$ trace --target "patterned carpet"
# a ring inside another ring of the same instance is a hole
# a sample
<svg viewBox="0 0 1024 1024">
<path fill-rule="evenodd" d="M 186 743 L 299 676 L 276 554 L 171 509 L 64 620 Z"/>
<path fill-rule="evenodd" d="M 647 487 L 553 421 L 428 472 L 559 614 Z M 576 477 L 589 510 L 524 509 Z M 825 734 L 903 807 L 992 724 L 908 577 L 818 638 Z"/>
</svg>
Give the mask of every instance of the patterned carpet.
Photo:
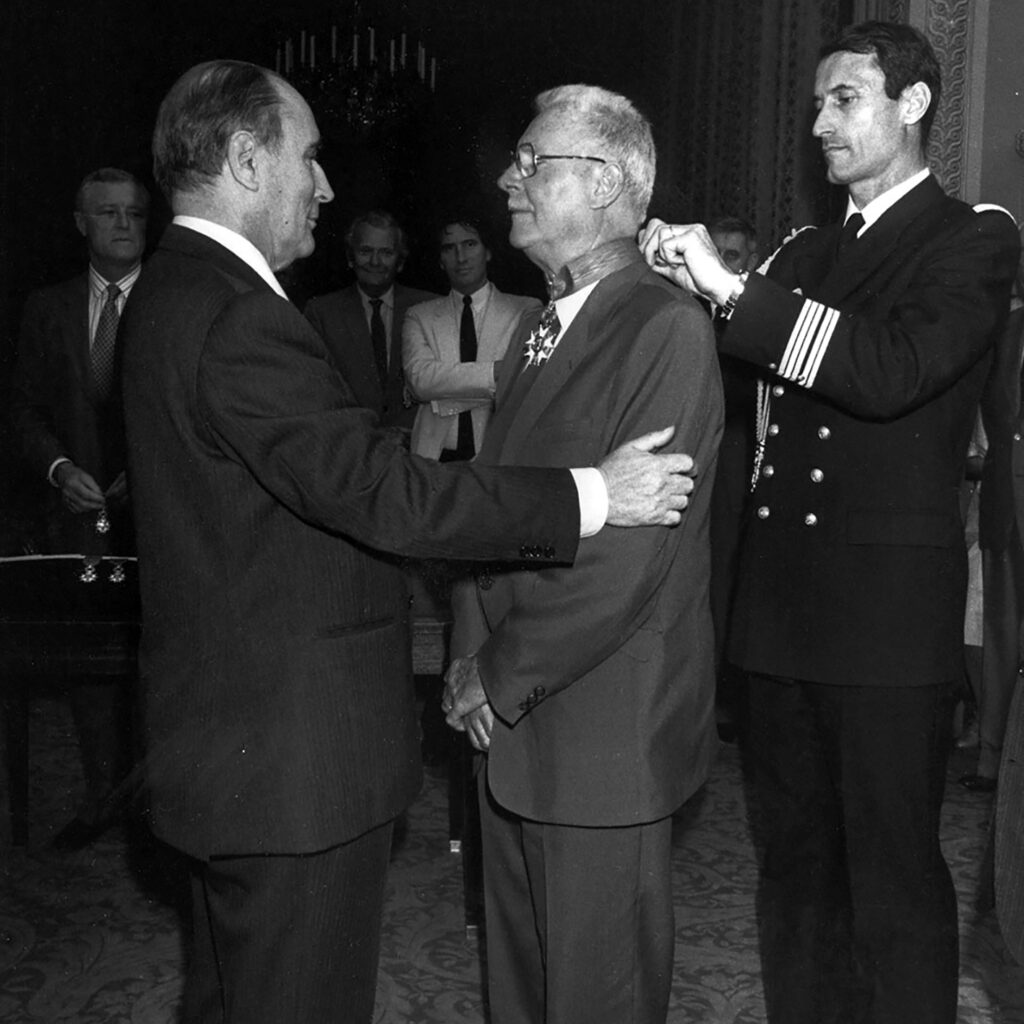
<svg viewBox="0 0 1024 1024">
<path fill-rule="evenodd" d="M 32 704 L 31 836 L 28 851 L 12 850 L 5 835 L 0 885 L 0 1020 L 7 1024 L 171 1024 L 176 1018 L 184 953 L 179 914 L 183 875 L 174 855 L 136 832 L 114 831 L 83 853 L 59 855 L 47 849 L 47 840 L 72 814 L 79 784 L 68 708 L 59 700 L 43 699 Z M 710 783 L 678 816 L 675 829 L 676 965 L 670 1023 L 750 1024 L 764 1020 L 753 913 L 756 870 L 747 829 L 738 758 L 734 747 L 724 747 Z M 410 812 L 395 852 L 384 929 L 384 943 L 375 1019 L 378 1024 L 483 1024 L 478 942 L 465 934 L 459 858 L 447 851 L 446 785 L 432 776 Z M 944 812 L 943 843 L 956 879 L 961 909 L 962 959 L 960 1024 L 1024 1024 L 1024 970 L 1010 961 L 991 914 L 980 916 L 972 909 L 991 800 L 950 785 Z M 955 755 L 950 778 L 969 767 L 961 755 Z"/>
</svg>

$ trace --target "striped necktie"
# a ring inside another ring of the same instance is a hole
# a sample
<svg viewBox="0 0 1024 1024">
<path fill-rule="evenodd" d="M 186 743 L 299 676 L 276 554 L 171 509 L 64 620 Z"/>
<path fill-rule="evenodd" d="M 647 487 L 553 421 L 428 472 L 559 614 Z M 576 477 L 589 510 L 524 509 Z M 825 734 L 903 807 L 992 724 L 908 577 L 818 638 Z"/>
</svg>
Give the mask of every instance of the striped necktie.
<svg viewBox="0 0 1024 1024">
<path fill-rule="evenodd" d="M 121 292 L 117 284 L 109 284 L 106 289 L 107 297 L 100 314 L 91 351 L 91 359 L 93 378 L 96 396 L 100 401 L 105 401 L 110 397 L 114 381 L 115 347 L 119 320 L 118 302 Z"/>
</svg>

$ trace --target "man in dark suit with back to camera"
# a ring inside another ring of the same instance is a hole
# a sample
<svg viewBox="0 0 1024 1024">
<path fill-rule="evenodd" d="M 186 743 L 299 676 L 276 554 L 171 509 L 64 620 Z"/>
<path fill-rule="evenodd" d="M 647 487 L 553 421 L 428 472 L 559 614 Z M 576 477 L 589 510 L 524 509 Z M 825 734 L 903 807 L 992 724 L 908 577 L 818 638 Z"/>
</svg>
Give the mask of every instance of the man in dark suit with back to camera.
<svg viewBox="0 0 1024 1024">
<path fill-rule="evenodd" d="M 369 211 L 354 218 L 345 238 L 349 264 L 357 280 L 350 286 L 312 299 L 305 308 L 306 316 L 321 335 L 341 376 L 346 380 L 359 403 L 378 412 L 384 425 L 411 431 L 418 409 L 406 386 L 403 365 L 403 325 L 407 311 L 414 305 L 437 297 L 433 293 L 408 287 L 396 281 L 409 251 L 404 229 L 387 211 Z"/>
<path fill-rule="evenodd" d="M 127 171 L 107 167 L 87 174 L 76 192 L 74 216 L 76 227 L 88 243 L 89 267 L 85 274 L 29 294 L 22 319 L 18 358 L 12 383 L 11 420 L 28 468 L 51 485 L 42 519 L 45 552 L 132 555 L 134 548 L 126 483 L 124 434 L 116 378 L 118 321 L 139 274 L 145 242 L 150 197 L 144 186 Z M 124 693 L 108 680 L 93 682 L 76 681 L 69 692 L 86 778 L 86 795 L 73 820 L 53 839 L 56 848 L 75 849 L 85 846 L 105 830 L 119 809 L 111 800 L 126 765 L 128 746 Z"/>
<path fill-rule="evenodd" d="M 152 824 L 157 835 L 192 857 L 194 949 L 185 986 L 185 1021 L 242 1024 L 365 1022 L 372 1016 L 383 894 L 393 821 L 418 791 L 421 774 L 411 675 L 407 590 L 401 572 L 371 548 L 417 557 L 522 560 L 541 566 L 572 562 L 581 536 L 610 525 L 677 523 L 691 486 L 689 457 L 643 450 L 669 442 L 671 429 L 622 447 L 595 470 L 496 469 L 419 460 L 353 396 L 316 331 L 287 300 L 273 272 L 312 252 L 317 211 L 334 196 L 316 156 L 320 138 L 312 113 L 298 92 L 276 74 L 249 64 L 217 60 L 186 71 L 162 102 L 154 134 L 154 171 L 176 214 L 124 313 L 124 393 L 140 561 L 143 619 L 140 671 Z"/>
<path fill-rule="evenodd" d="M 713 642 L 709 599 L 708 521 L 715 454 L 721 430 L 722 400 L 712 327 L 697 302 L 665 284 L 646 266 L 635 242 L 654 187 L 655 152 L 649 124 L 626 98 L 593 86 L 571 85 L 544 92 L 499 185 L 508 194 L 512 243 L 545 272 L 553 302 L 525 318 L 503 361 L 493 418 L 476 461 L 496 465 L 549 465 L 597 459 L 633 434 L 668 419 L 678 426 L 674 444 L 693 452 L 705 475 L 679 528 L 605 532 L 581 543 L 574 568 L 487 569 L 477 580 L 485 637 L 475 654 L 452 664 L 444 704 L 453 727 L 469 730 L 473 744 L 489 752 L 480 785 L 489 999 L 493 1024 L 664 1024 L 671 988 L 674 936 L 671 882 L 671 814 L 705 781 L 715 748 Z"/>
<path fill-rule="evenodd" d="M 801 232 L 781 247 L 764 275 L 738 275 L 723 264 L 704 228 L 650 222 L 642 242 L 652 266 L 728 311 L 720 350 L 761 366 L 756 484 L 744 543 L 729 649 L 731 659 L 750 674 L 750 743 L 757 809 L 765 824 L 760 907 L 765 992 L 770 1024 L 953 1024 L 957 1012 L 958 946 L 956 898 L 939 843 L 939 819 L 951 725 L 950 693 L 961 674 L 967 562 L 957 495 L 981 389 L 992 360 L 992 342 L 1006 315 L 1019 246 L 1013 220 L 1003 210 L 977 210 L 945 195 L 925 164 L 925 146 L 941 91 L 938 61 L 924 36 L 907 25 L 868 22 L 848 29 L 823 49 L 816 74 L 814 135 L 820 140 L 830 181 L 849 190 L 845 223 Z"/>
</svg>

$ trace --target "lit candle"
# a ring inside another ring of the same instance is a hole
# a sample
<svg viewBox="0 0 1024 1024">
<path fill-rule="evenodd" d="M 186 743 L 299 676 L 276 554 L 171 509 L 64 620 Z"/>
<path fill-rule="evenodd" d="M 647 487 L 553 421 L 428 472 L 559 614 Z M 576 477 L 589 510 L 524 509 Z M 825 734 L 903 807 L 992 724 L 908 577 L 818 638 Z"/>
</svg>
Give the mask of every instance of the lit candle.
<svg viewBox="0 0 1024 1024">
<path fill-rule="evenodd" d="M 403 32 L 401 36 L 400 64 L 402 69 L 406 68 L 407 48 L 406 44 L 407 40 L 406 33 Z"/>
<path fill-rule="evenodd" d="M 369 63 L 372 64 L 375 62 L 375 31 L 373 27 L 369 27 Z"/>
<path fill-rule="evenodd" d="M 352 55 L 353 67 L 354 69 L 358 68 L 358 33 L 353 33 L 353 42 Z"/>
<path fill-rule="evenodd" d="M 332 62 L 337 62 L 337 26 L 333 25 L 331 32 L 331 58 Z"/>
<path fill-rule="evenodd" d="M 309 44 L 310 68 L 315 70 L 316 65 L 315 50 L 315 34 L 311 34 Z"/>
<path fill-rule="evenodd" d="M 430 88 L 432 92 L 435 90 L 436 78 L 436 58 L 431 58 L 430 75 Z"/>
<path fill-rule="evenodd" d="M 390 42 L 389 63 L 389 71 L 393 76 L 395 69 L 395 39 L 391 38 Z"/>
</svg>

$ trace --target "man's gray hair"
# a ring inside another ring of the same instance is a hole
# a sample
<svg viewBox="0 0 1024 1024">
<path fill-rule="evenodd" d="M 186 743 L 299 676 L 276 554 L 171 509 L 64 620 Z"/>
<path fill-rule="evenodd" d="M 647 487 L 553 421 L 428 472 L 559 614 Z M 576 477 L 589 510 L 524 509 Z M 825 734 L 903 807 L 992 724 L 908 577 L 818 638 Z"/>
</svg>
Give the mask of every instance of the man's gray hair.
<svg viewBox="0 0 1024 1024">
<path fill-rule="evenodd" d="M 135 187 L 147 211 L 151 202 L 148 190 L 145 186 L 136 176 L 125 170 L 113 167 L 103 167 L 89 173 L 84 177 L 79 185 L 75 195 L 74 208 L 75 212 L 84 212 L 85 196 L 87 188 L 93 184 L 115 184 L 127 183 Z"/>
<path fill-rule="evenodd" d="M 595 137 L 605 148 L 604 152 L 587 155 L 601 156 L 619 165 L 623 173 L 623 194 L 635 214 L 638 226 L 645 218 L 653 189 L 656 170 L 656 152 L 649 122 L 626 97 L 596 86 L 573 83 L 541 92 L 535 99 L 535 108 L 538 114 L 554 109 L 563 111 L 585 131 Z"/>
</svg>

